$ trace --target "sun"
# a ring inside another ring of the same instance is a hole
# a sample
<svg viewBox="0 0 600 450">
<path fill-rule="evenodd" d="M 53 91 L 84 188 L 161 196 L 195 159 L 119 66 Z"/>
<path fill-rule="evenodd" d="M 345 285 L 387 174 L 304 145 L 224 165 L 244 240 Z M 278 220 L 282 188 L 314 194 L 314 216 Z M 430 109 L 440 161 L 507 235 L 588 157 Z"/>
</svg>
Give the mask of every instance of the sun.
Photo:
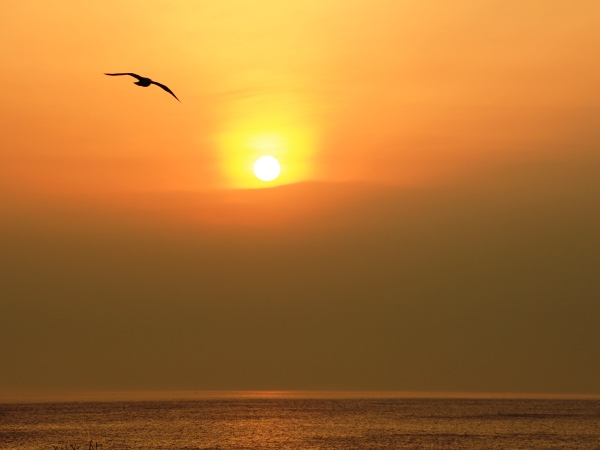
<svg viewBox="0 0 600 450">
<path fill-rule="evenodd" d="M 262 156 L 255 161 L 254 168 L 254 172 L 257 178 L 263 181 L 267 182 L 271 181 L 275 179 L 279 176 L 281 168 L 279 163 L 277 159 L 272 156 Z"/>
</svg>

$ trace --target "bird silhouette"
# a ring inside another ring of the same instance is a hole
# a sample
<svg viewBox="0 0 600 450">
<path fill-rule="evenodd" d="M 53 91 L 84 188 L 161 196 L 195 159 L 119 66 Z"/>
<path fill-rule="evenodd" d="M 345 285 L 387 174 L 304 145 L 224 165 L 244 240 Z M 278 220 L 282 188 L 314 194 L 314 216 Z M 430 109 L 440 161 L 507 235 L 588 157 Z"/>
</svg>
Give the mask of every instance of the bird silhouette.
<svg viewBox="0 0 600 450">
<path fill-rule="evenodd" d="M 105 75 L 112 76 L 121 76 L 126 75 L 131 76 L 139 80 L 133 84 L 143 87 L 147 87 L 153 84 L 157 85 L 164 90 L 169 93 L 179 101 L 181 101 L 177 97 L 167 86 L 152 80 L 149 78 L 143 77 L 134 73 L 105 73 Z"/>
</svg>

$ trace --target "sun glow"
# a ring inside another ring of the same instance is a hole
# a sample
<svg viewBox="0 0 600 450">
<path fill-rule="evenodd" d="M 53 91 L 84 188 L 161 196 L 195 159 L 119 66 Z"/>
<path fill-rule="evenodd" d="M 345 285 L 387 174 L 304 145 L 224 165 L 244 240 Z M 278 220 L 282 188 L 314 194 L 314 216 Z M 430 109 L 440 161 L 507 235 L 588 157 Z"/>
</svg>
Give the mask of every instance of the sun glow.
<svg viewBox="0 0 600 450">
<path fill-rule="evenodd" d="M 273 126 L 255 126 L 238 126 L 236 131 L 232 131 L 224 134 L 221 143 L 223 151 L 223 166 L 228 186 L 235 188 L 257 188 L 266 187 L 264 182 L 269 182 L 272 186 L 276 185 L 294 183 L 306 179 L 312 175 L 310 165 L 315 145 L 311 130 L 299 127 Z M 274 162 L 271 168 L 260 168 L 263 163 L 261 157 L 270 156 Z M 278 129 L 272 132 L 267 128 Z M 257 167 L 258 160 L 262 161 Z"/>
<path fill-rule="evenodd" d="M 277 159 L 272 156 L 262 156 L 255 162 L 254 167 L 254 172 L 257 177 L 261 180 L 267 182 L 271 181 L 275 179 L 279 176 L 281 170 L 280 165 Z"/>
</svg>

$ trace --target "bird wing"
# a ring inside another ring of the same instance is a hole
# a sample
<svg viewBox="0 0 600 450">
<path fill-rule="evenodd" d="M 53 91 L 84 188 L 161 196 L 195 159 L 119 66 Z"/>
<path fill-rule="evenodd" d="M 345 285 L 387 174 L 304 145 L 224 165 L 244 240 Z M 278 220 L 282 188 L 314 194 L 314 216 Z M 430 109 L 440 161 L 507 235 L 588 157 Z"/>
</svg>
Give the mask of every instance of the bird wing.
<svg viewBox="0 0 600 450">
<path fill-rule="evenodd" d="M 105 75 L 112 76 L 117 76 L 128 75 L 133 77 L 139 80 L 140 80 L 144 77 L 142 77 L 134 73 L 104 73 Z"/>
<path fill-rule="evenodd" d="M 179 101 L 180 101 L 174 93 L 166 86 L 160 83 L 153 81 L 150 82 L 158 86 L 169 93 L 173 96 Z"/>
</svg>

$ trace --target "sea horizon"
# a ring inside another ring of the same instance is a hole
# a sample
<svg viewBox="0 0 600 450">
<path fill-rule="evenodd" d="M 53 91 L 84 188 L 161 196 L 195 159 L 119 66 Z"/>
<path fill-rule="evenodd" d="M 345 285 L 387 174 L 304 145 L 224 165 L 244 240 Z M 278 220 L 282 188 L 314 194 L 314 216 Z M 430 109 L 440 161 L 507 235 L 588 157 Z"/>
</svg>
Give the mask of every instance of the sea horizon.
<svg viewBox="0 0 600 450">
<path fill-rule="evenodd" d="M 600 394 L 580 393 L 570 393 L 467 391 L 396 391 L 374 390 L 138 390 L 122 390 L 118 391 L 102 390 L 68 390 L 42 391 L 31 390 L 27 391 L 0 392 L 0 404 L 23 403 L 99 402 L 164 401 L 179 401 L 213 399 L 219 400 L 226 399 L 375 399 L 499 399 L 566 400 L 600 400 Z"/>
</svg>

